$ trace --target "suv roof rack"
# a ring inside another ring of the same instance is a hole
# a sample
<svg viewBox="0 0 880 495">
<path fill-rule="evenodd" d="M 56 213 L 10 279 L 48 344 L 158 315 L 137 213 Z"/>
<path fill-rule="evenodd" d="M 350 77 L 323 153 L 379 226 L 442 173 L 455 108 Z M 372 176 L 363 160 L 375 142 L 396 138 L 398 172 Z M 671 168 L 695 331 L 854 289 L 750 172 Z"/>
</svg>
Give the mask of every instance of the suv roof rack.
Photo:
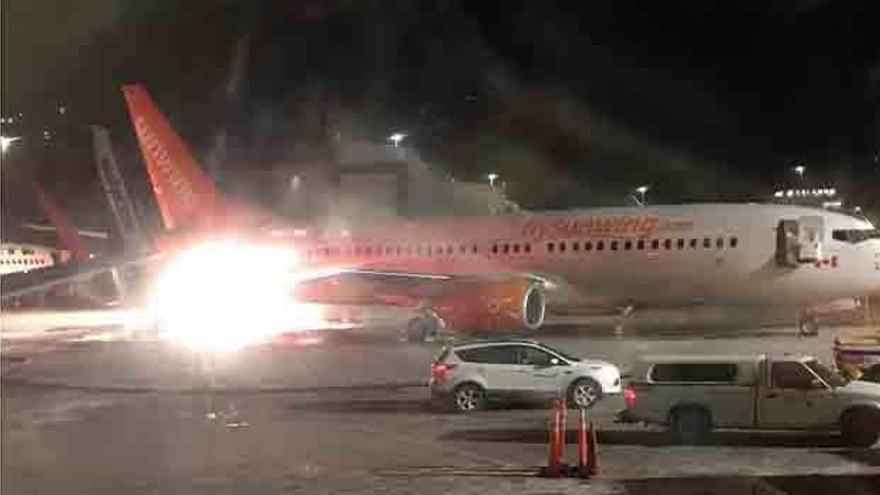
<svg viewBox="0 0 880 495">
<path fill-rule="evenodd" d="M 460 342 L 452 343 L 450 347 L 458 347 L 485 344 L 490 344 L 519 343 L 543 345 L 540 341 L 534 339 L 516 338 L 488 338 L 486 339 L 476 339 Z"/>
</svg>

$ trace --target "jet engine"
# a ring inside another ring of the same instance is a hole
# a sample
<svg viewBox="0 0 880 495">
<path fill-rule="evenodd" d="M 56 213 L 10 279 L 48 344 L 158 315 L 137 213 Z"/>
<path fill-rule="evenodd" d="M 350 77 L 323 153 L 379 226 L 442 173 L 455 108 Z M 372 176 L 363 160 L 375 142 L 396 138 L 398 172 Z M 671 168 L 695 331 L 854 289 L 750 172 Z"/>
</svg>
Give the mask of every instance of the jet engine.
<svg viewBox="0 0 880 495">
<path fill-rule="evenodd" d="M 543 324 L 546 307 L 546 299 L 542 288 L 533 282 L 525 279 L 518 279 L 499 282 L 468 282 L 458 283 L 456 288 L 448 294 L 434 301 L 431 307 L 444 321 L 447 326 L 457 330 L 478 332 L 509 331 L 526 329 L 535 330 Z"/>
</svg>

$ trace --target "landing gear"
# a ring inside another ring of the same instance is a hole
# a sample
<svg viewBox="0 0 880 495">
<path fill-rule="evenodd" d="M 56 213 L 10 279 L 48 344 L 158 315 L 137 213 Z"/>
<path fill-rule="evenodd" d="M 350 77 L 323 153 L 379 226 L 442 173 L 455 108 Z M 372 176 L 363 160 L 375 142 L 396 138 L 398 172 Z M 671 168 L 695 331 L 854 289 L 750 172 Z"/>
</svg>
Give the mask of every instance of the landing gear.
<svg viewBox="0 0 880 495">
<path fill-rule="evenodd" d="M 797 324 L 799 336 L 817 336 L 819 332 L 818 322 L 816 316 L 813 312 L 806 310 L 799 313 Z"/>
<path fill-rule="evenodd" d="M 619 337 L 624 335 L 627 320 L 634 310 L 634 306 L 630 304 L 624 307 L 619 308 L 619 317 L 615 326 L 614 331 L 614 335 Z"/>
<path fill-rule="evenodd" d="M 407 341 L 411 343 L 417 343 L 432 342 L 438 340 L 442 322 L 438 316 L 432 312 L 427 312 L 409 320 L 406 331 L 407 335 Z"/>
</svg>

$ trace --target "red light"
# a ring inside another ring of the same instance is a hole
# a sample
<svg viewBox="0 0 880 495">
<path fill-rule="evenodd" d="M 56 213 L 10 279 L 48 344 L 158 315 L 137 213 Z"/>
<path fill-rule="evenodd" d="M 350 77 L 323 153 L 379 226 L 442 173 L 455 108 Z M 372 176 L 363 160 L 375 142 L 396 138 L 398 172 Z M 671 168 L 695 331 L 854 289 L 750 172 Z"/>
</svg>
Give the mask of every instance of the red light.
<svg viewBox="0 0 880 495">
<path fill-rule="evenodd" d="M 635 402 L 637 397 L 636 391 L 631 387 L 627 387 L 624 391 L 624 400 L 627 408 L 632 408 L 635 406 Z"/>
<path fill-rule="evenodd" d="M 446 380 L 447 377 L 450 370 L 451 370 L 457 365 L 451 364 L 441 363 L 437 363 L 432 366 L 432 383 L 440 383 Z"/>
</svg>

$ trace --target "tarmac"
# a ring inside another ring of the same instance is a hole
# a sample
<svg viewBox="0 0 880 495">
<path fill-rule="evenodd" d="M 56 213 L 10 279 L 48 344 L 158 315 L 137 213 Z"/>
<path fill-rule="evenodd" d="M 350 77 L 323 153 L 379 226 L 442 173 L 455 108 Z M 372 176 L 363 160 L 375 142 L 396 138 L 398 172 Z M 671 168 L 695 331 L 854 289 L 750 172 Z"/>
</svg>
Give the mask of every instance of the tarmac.
<svg viewBox="0 0 880 495">
<path fill-rule="evenodd" d="M 204 356 L 161 342 L 67 342 L 6 348 L 2 377 L 2 489 L 4 493 L 420 493 L 749 493 L 880 493 L 880 449 L 846 449 L 836 434 L 818 433 L 726 431 L 714 433 L 704 446 L 673 445 L 658 428 L 614 423 L 613 414 L 623 406 L 621 396 L 606 397 L 588 413 L 598 429 L 600 475 L 589 480 L 539 478 L 535 475 L 547 456 L 547 428 L 551 413 L 539 405 L 497 408 L 466 415 L 436 412 L 429 407 L 427 384 L 430 364 L 442 344 L 412 345 L 385 338 L 331 338 L 319 344 L 304 346 L 263 346 L 226 355 Z M 799 338 L 791 328 L 709 332 L 660 332 L 615 336 L 609 331 L 567 328 L 536 335 L 542 341 L 571 354 L 609 360 L 624 369 L 641 353 L 808 353 L 828 363 L 834 331 L 826 328 L 815 338 Z M 568 460 L 575 457 L 573 420 L 568 430 Z"/>
</svg>

